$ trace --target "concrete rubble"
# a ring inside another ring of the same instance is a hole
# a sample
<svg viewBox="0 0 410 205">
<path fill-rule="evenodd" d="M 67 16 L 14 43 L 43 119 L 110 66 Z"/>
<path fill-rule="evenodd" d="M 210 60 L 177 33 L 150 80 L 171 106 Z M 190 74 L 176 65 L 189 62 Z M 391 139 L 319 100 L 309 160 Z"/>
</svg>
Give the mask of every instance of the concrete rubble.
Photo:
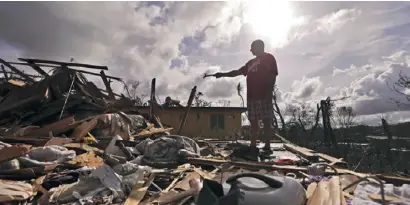
<svg viewBox="0 0 410 205">
<path fill-rule="evenodd" d="M 242 197 L 232 183 L 229 192 L 221 193 L 217 187 L 234 180 L 235 176 L 241 175 L 251 177 L 259 176 L 254 173 L 275 177 L 278 197 L 271 199 L 279 204 L 302 205 L 386 204 L 391 201 L 397 204 L 410 204 L 409 178 L 379 174 L 358 173 L 350 170 L 347 163 L 339 159 L 298 146 L 277 135 L 280 140 L 271 141 L 273 154 L 263 157 L 258 161 L 247 161 L 233 151 L 246 145 L 247 141 L 226 141 L 194 139 L 176 134 L 174 128 L 164 127 L 159 118 L 155 116 L 155 103 L 151 103 L 151 112 L 147 115 L 139 113 L 135 101 L 113 92 L 109 80 L 121 80 L 103 73 L 108 67 L 33 59 L 20 59 L 19 63 L 0 60 L 3 77 L 0 81 L 0 204 L 123 204 L 127 205 L 152 204 L 239 204 L 241 200 L 249 201 L 252 194 Z M 87 80 L 86 75 L 95 75 L 101 77 L 107 89 L 103 90 Z M 18 69 L 16 65 L 32 67 L 39 75 L 29 75 Z M 78 69 L 83 68 L 102 70 L 99 74 Z M 155 95 L 155 79 L 150 95 Z M 184 118 L 176 133 L 183 129 Z M 48 73 L 43 68 L 53 68 Z"/>
</svg>

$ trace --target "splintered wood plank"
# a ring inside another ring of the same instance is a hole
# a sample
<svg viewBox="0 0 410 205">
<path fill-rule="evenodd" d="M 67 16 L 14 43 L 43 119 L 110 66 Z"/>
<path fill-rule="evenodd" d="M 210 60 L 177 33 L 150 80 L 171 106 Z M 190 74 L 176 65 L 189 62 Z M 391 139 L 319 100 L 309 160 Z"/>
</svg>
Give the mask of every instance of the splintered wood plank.
<svg viewBox="0 0 410 205">
<path fill-rule="evenodd" d="M 211 173 L 203 171 L 203 170 L 198 168 L 194 168 L 193 170 L 202 177 L 206 179 L 210 179 L 210 180 L 215 178 L 216 174 L 215 173 Z"/>
<path fill-rule="evenodd" d="M 316 162 L 319 161 L 319 157 L 313 153 L 309 151 L 311 151 L 311 150 L 291 144 L 284 144 L 284 147 L 288 150 L 299 155 L 308 160 L 312 162 Z"/>
<path fill-rule="evenodd" d="M 190 189 L 190 181 L 193 180 L 200 180 L 200 176 L 201 177 L 197 172 L 190 172 L 182 180 L 175 185 L 173 189 L 181 189 L 186 191 Z"/>
<path fill-rule="evenodd" d="M 310 199 L 313 194 L 315 191 L 317 187 L 317 183 L 316 182 L 312 182 L 307 188 L 306 193 L 307 199 Z"/>
<path fill-rule="evenodd" d="M 26 154 L 31 148 L 31 146 L 13 146 L 9 147 L 6 147 L 0 150 L 0 163 L 15 159 Z"/>
<path fill-rule="evenodd" d="M 50 130 L 53 134 L 53 135 L 57 135 L 70 129 L 74 127 L 75 120 L 73 116 L 69 116 L 71 117 L 68 117 L 48 125 L 46 125 L 41 128 L 31 130 L 24 135 L 27 136 L 49 136 L 49 134 Z"/>
<path fill-rule="evenodd" d="M 11 79 L 7 81 L 8 83 L 21 87 L 22 87 L 26 84 L 24 82 Z"/>
<path fill-rule="evenodd" d="M 329 199 L 329 205 L 341 205 L 342 200 L 343 196 L 341 193 L 340 180 L 339 176 L 332 176 L 328 183 Z"/>
<path fill-rule="evenodd" d="M 327 203 L 329 196 L 328 187 L 328 182 L 326 181 L 322 181 L 318 183 L 318 184 L 308 200 L 306 204 L 309 205 L 331 205 Z"/>
<path fill-rule="evenodd" d="M 71 138 L 74 138 L 76 142 L 78 142 L 82 140 L 87 134 L 89 132 L 96 126 L 98 122 L 97 118 L 95 118 L 88 122 L 84 122 L 80 125 L 75 128 L 71 136 Z"/>
<path fill-rule="evenodd" d="M 48 74 L 37 65 L 33 63 L 30 61 L 28 61 L 29 66 L 31 67 L 36 71 L 43 76 L 45 76 L 45 77 L 49 76 Z"/>
<path fill-rule="evenodd" d="M 137 205 L 141 202 L 145 195 L 149 187 L 155 178 L 155 174 L 153 172 L 149 177 L 145 183 L 137 182 L 134 186 L 130 194 L 124 204 L 125 205 Z"/>
<path fill-rule="evenodd" d="M 89 68 L 94 69 L 108 70 L 108 67 L 106 66 L 100 66 L 87 64 L 77 63 L 65 62 L 46 60 L 38 59 L 34 59 L 18 58 L 18 60 L 26 62 L 36 63 L 45 64 L 52 64 L 64 66 L 79 67 Z"/>
<path fill-rule="evenodd" d="M 47 146 L 56 145 L 61 146 L 65 144 L 72 143 L 73 140 L 69 138 L 59 137 L 53 137 L 43 146 Z"/>
<path fill-rule="evenodd" d="M 9 79 L 7 73 L 3 65 L 0 65 L 1 68 L 5 79 L 7 82 Z"/>
<path fill-rule="evenodd" d="M 14 72 L 18 74 L 22 77 L 29 82 L 34 83 L 35 81 L 26 74 L 10 64 L 4 60 L 0 58 L 0 64 L 2 64 L 7 67 L 11 69 Z"/>
<path fill-rule="evenodd" d="M 115 97 L 110 85 L 109 81 L 108 81 L 106 76 L 103 70 L 101 70 L 100 75 L 106 88 L 110 99 L 115 99 Z"/>
<path fill-rule="evenodd" d="M 188 162 L 193 165 L 202 165 L 219 166 L 223 164 L 228 163 L 233 166 L 240 168 L 242 168 L 252 170 L 258 170 L 262 169 L 271 170 L 276 170 L 286 172 L 298 173 L 299 171 L 306 172 L 307 172 L 307 168 L 305 167 L 300 167 L 292 165 L 272 165 L 267 163 L 257 162 L 237 161 L 221 160 L 217 159 L 195 158 L 188 158 Z M 337 170 L 339 174 L 344 174 L 346 173 L 353 174 L 360 177 L 361 176 L 366 176 L 366 174 L 358 173 L 352 171 L 347 169 L 335 169 Z M 331 169 L 326 169 L 326 174 L 335 174 L 335 172 Z M 368 179 L 372 181 L 374 179 Z"/>
<path fill-rule="evenodd" d="M 136 137 L 142 137 L 151 135 L 156 134 L 162 133 L 169 132 L 173 130 L 173 128 L 152 128 L 148 130 L 144 130 L 137 134 Z"/>
</svg>

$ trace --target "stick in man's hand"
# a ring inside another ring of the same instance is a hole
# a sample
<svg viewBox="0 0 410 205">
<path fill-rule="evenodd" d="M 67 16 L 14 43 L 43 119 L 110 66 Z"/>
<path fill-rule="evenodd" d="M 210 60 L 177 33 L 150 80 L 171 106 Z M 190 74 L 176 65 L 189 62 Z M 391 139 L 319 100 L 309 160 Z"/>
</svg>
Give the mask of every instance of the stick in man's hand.
<svg viewBox="0 0 410 205">
<path fill-rule="evenodd" d="M 215 76 L 215 74 L 207 74 L 205 73 L 203 77 L 203 78 Z"/>
</svg>

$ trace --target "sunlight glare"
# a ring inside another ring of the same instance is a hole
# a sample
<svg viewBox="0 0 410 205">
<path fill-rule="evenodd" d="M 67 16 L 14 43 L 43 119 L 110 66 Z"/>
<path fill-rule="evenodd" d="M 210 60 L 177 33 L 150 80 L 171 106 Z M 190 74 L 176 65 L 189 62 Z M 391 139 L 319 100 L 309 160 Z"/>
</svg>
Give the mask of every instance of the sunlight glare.
<svg viewBox="0 0 410 205">
<path fill-rule="evenodd" d="M 269 0 L 271 1 L 253 0 L 244 0 L 243 3 L 244 8 L 243 19 L 244 23 L 248 23 L 253 29 L 254 33 L 268 39 L 270 44 L 275 47 L 280 47 L 288 42 L 288 36 L 289 32 L 292 27 L 301 21 L 297 19 L 294 16 L 292 8 L 288 1 L 277 1 Z"/>
</svg>

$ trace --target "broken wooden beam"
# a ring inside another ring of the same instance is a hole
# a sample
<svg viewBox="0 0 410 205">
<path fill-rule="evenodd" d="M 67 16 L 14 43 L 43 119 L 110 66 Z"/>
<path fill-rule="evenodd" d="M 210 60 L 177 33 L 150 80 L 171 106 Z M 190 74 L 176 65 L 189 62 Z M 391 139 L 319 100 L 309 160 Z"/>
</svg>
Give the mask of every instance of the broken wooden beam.
<svg viewBox="0 0 410 205">
<path fill-rule="evenodd" d="M 115 96 L 110 85 L 109 81 L 108 81 L 106 76 L 103 70 L 101 70 L 100 74 L 103 82 L 107 90 L 109 98 L 111 99 L 115 99 Z"/>
<path fill-rule="evenodd" d="M 403 177 L 391 176 L 380 174 L 376 174 L 377 177 L 384 181 L 386 181 L 386 183 L 390 183 L 396 186 L 402 186 L 404 184 L 410 184 L 410 178 Z"/>
<path fill-rule="evenodd" d="M 31 146 L 12 146 L 10 147 L 6 147 L 0 150 L 0 163 L 12 160 L 21 156 L 25 155 L 31 148 Z"/>
<path fill-rule="evenodd" d="M 108 67 L 106 66 L 102 66 L 86 64 L 78 63 L 65 62 L 55 61 L 48 60 L 34 59 L 18 58 L 18 60 L 26 62 L 38 63 L 49 64 L 64 66 L 78 67 L 82 67 L 86 68 L 95 69 L 108 70 Z"/>
<path fill-rule="evenodd" d="M 92 75 L 99 76 L 100 76 L 100 74 L 87 71 L 74 69 L 70 68 L 68 69 L 71 70 L 78 72 Z M 122 79 L 117 77 L 106 75 L 105 76 L 106 78 L 115 80 L 120 81 L 122 81 Z"/>
<path fill-rule="evenodd" d="M 34 130 L 31 130 L 24 135 L 27 136 L 48 136 L 48 134 L 50 131 L 54 134 L 52 135 L 57 135 L 64 132 L 74 128 L 75 127 L 79 125 L 76 122 L 75 124 L 75 120 L 73 116 L 71 116 L 58 121 L 53 123 Z"/>
<path fill-rule="evenodd" d="M 11 69 L 11 70 L 17 74 L 18 74 L 22 77 L 29 82 L 34 83 L 32 82 L 36 82 L 33 79 L 28 76 L 23 72 L 18 69 L 10 64 L 4 60 L 0 58 L 0 63 Z"/>
<path fill-rule="evenodd" d="M 307 167 L 302 167 L 291 165 L 274 165 L 267 163 L 255 162 L 237 161 L 221 160 L 215 159 L 193 158 L 188 158 L 188 163 L 193 164 L 191 165 L 210 166 L 219 166 L 223 164 L 229 164 L 237 168 L 241 168 L 251 170 L 259 170 L 263 169 L 268 170 L 275 170 L 285 172 L 289 172 L 297 174 L 299 174 L 299 171 L 306 172 L 307 172 Z M 337 172 L 340 174 L 353 174 L 357 176 L 366 176 L 365 174 L 354 172 L 350 170 L 346 169 L 340 169 L 336 168 Z M 325 174 L 328 175 L 334 175 L 335 171 L 331 169 L 326 169 Z"/>
<path fill-rule="evenodd" d="M 38 75 L 26 74 L 26 76 L 33 78 L 40 77 L 42 76 Z M 9 71 L 5 71 L 2 73 L 11 74 L 16 74 L 13 72 Z M 10 78 L 13 76 L 10 76 L 12 75 L 8 76 Z M 13 77 L 14 79 L 17 77 Z"/>
<path fill-rule="evenodd" d="M 75 142 L 80 142 L 87 134 L 89 132 L 98 124 L 98 122 L 97 118 L 95 118 L 88 122 L 87 120 L 80 125 L 76 127 L 70 137 L 75 139 Z"/>
<path fill-rule="evenodd" d="M 151 174 L 148 179 L 145 183 L 140 183 L 142 182 L 137 181 L 132 190 L 130 194 L 124 204 L 125 205 L 137 205 L 141 202 L 145 195 L 148 190 L 149 187 L 154 180 L 155 178 L 155 173 L 151 173 Z"/>
<path fill-rule="evenodd" d="M 304 147 L 300 147 L 295 145 L 286 143 L 286 144 L 282 145 L 289 151 L 301 156 L 302 157 L 310 161 L 311 162 L 317 162 L 319 161 L 319 157 L 305 148 Z"/>
<path fill-rule="evenodd" d="M 40 74 L 45 77 L 48 77 L 49 76 L 48 73 L 47 73 L 43 70 L 37 65 L 30 61 L 28 61 L 29 66 L 31 67 Z"/>
<path fill-rule="evenodd" d="M 154 115 L 154 106 L 156 105 L 155 92 L 156 79 L 154 77 L 151 82 L 151 87 L 150 100 L 149 115 L 149 119 L 152 119 Z"/>
<path fill-rule="evenodd" d="M 102 89 L 97 89 L 100 91 L 108 94 L 108 92 L 107 91 Z M 122 97 L 124 96 L 116 93 L 113 94 L 118 97 Z"/>
<path fill-rule="evenodd" d="M 5 79 L 7 82 L 9 80 L 8 76 L 5 70 L 4 65 L 0 65 Z"/>
<path fill-rule="evenodd" d="M 100 74 L 87 71 L 81 70 L 70 68 L 67 69 L 82 73 L 98 76 L 100 76 Z M 38 66 L 39 67 L 54 68 L 58 68 L 60 67 L 55 65 L 39 64 L 34 64 Z M 27 63 L 13 62 L 9 62 L 9 64 L 14 65 L 16 65 L 31 66 Z M 106 75 L 106 78 L 113 79 L 119 81 L 123 80 L 121 78 L 112 76 Z"/>
<path fill-rule="evenodd" d="M 179 135 L 181 132 L 184 126 L 188 115 L 191 107 L 192 105 L 193 100 L 196 94 L 196 88 L 198 87 L 194 86 L 193 90 L 192 88 L 188 101 L 186 109 L 185 107 L 186 110 L 182 119 L 181 120 L 177 134 Z"/>
<path fill-rule="evenodd" d="M 29 97 L 23 100 L 20 100 L 20 101 L 13 104 L 9 104 L 5 105 L 0 108 L 0 115 L 2 115 L 6 113 L 12 112 L 13 110 L 17 110 L 25 107 L 31 104 L 33 104 L 42 100 L 46 98 L 42 95 L 34 95 L 36 96 Z"/>
<path fill-rule="evenodd" d="M 301 147 L 294 144 L 289 141 L 278 134 L 274 134 L 279 138 L 284 142 L 285 142 L 284 147 L 289 150 L 289 151 L 294 152 L 309 160 L 309 161 L 316 162 L 321 158 L 322 159 L 329 163 L 331 164 L 329 165 L 335 166 L 339 168 L 348 168 L 348 164 L 341 158 L 339 159 L 326 154 L 316 152 L 307 148 Z"/>
</svg>

